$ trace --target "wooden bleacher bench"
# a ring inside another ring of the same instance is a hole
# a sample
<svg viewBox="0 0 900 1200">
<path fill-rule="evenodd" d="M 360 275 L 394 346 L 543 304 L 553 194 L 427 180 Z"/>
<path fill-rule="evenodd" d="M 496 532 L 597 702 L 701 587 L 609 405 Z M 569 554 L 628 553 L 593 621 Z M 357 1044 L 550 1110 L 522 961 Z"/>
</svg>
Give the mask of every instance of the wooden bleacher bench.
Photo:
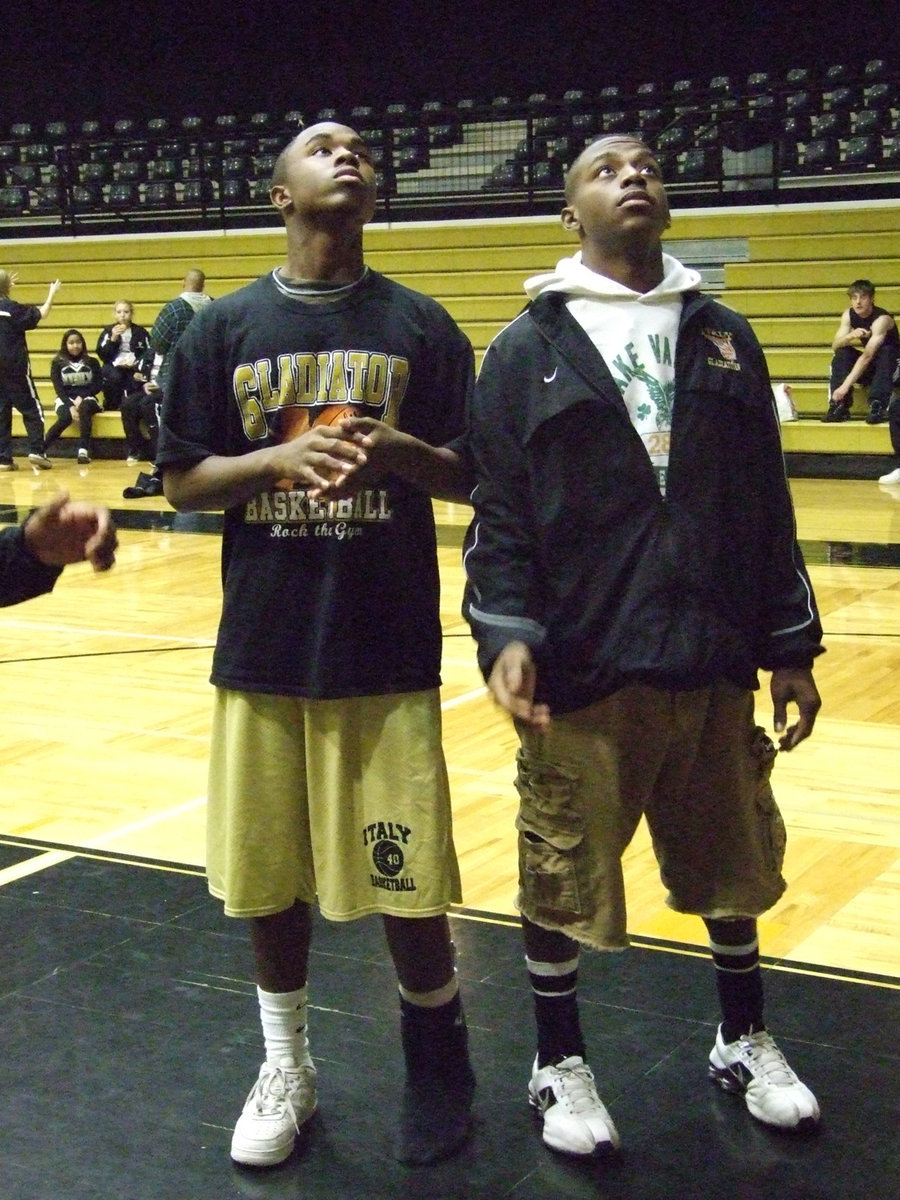
<svg viewBox="0 0 900 1200">
<path fill-rule="evenodd" d="M 867 426 L 863 394 L 857 394 L 853 421 L 824 425 L 832 336 L 847 302 L 846 287 L 853 278 L 868 277 L 876 283 L 876 303 L 900 313 L 900 202 L 883 202 L 675 210 L 667 239 L 674 253 L 703 272 L 705 286 L 749 319 L 762 343 L 774 383 L 789 383 L 800 420 L 783 425 L 783 443 L 792 473 L 803 461 L 824 474 L 857 470 L 862 477 L 871 477 L 892 454 L 886 425 Z M 243 232 L 8 240 L 0 264 L 19 273 L 16 299 L 40 304 L 52 277 L 64 281 L 49 317 L 28 337 L 32 368 L 49 425 L 54 412 L 48 367 L 66 328 L 80 328 L 91 351 L 118 298 L 134 301 L 136 322 L 150 328 L 161 306 L 178 293 L 185 270 L 195 265 L 206 271 L 208 294 L 221 297 L 285 261 L 284 233 L 274 217 L 272 228 Z M 577 244 L 555 217 L 370 225 L 365 234 L 368 264 L 441 301 L 472 340 L 478 364 L 490 340 L 525 306 L 524 280 L 576 250 Z M 123 432 L 119 412 L 99 413 L 95 423 L 98 454 L 120 455 Z M 17 413 L 12 426 L 16 438 L 25 433 Z M 72 426 L 64 436 L 66 449 L 78 434 Z"/>
</svg>

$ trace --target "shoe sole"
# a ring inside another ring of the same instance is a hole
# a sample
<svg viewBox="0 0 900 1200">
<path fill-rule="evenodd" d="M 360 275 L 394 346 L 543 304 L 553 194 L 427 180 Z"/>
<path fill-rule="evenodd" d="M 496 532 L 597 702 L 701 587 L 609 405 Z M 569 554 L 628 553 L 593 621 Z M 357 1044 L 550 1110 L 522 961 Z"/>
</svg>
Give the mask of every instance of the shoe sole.
<svg viewBox="0 0 900 1200">
<path fill-rule="evenodd" d="M 254 1167 L 266 1167 L 275 1166 L 287 1160 L 293 1152 L 298 1134 L 293 1132 L 288 1143 L 283 1146 L 274 1147 L 268 1150 L 259 1150 L 252 1147 L 246 1147 L 236 1146 L 234 1136 L 231 1143 L 230 1154 L 231 1160 L 240 1165 Z M 303 1131 L 317 1111 L 318 1104 L 317 1099 L 311 1110 L 299 1124 L 299 1130 Z"/>
</svg>

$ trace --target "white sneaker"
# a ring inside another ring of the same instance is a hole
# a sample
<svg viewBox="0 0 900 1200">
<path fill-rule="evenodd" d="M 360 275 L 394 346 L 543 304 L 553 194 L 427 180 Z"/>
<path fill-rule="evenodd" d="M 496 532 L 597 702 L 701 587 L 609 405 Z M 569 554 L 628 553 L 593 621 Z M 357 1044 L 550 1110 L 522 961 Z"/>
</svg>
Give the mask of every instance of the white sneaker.
<svg viewBox="0 0 900 1200">
<path fill-rule="evenodd" d="M 820 1111 L 815 1096 L 799 1079 L 768 1032 L 764 1030 L 743 1036 L 731 1043 L 723 1043 L 720 1027 L 709 1061 L 709 1075 L 726 1091 L 742 1093 L 750 1113 L 763 1123 L 784 1128 L 794 1128 L 813 1125 L 819 1121 Z"/>
<path fill-rule="evenodd" d="M 539 1069 L 535 1060 L 529 1085 L 529 1101 L 543 1119 L 543 1142 L 552 1149 L 570 1154 L 590 1155 L 599 1150 L 619 1147 L 620 1139 L 609 1113 L 598 1096 L 592 1071 L 580 1056 L 573 1056 Z"/>
<path fill-rule="evenodd" d="M 126 459 L 126 465 L 132 466 L 137 465 L 143 460 L 138 457 L 133 455 L 129 455 Z"/>
<path fill-rule="evenodd" d="M 891 485 L 900 484 L 900 466 L 892 471 L 878 478 L 878 483 L 885 485 Z"/>
<path fill-rule="evenodd" d="M 89 464 L 91 460 L 88 451 L 82 448 L 77 451 L 77 462 L 80 464 Z"/>
<path fill-rule="evenodd" d="M 234 1131 L 230 1154 L 235 1162 L 252 1166 L 271 1166 L 283 1161 L 291 1155 L 298 1130 L 313 1114 L 317 1108 L 316 1069 L 312 1064 L 297 1066 L 290 1060 L 284 1060 L 281 1066 L 263 1063 L 259 1076 L 248 1096 Z"/>
<path fill-rule="evenodd" d="M 33 452 L 28 454 L 28 460 L 32 465 L 41 470 L 46 470 L 51 469 L 52 463 L 45 453 L 41 453 Z"/>
</svg>

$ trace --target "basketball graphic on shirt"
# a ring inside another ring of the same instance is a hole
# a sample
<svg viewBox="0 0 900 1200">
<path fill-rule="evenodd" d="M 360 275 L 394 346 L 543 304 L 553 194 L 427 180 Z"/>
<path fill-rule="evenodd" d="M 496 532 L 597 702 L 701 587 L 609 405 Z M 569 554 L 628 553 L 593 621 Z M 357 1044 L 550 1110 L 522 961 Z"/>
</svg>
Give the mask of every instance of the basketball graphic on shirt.
<svg viewBox="0 0 900 1200">
<path fill-rule="evenodd" d="M 362 406 L 346 403 L 327 403 L 313 406 L 305 405 L 296 405 L 278 409 L 274 415 L 270 425 L 271 432 L 280 443 L 293 440 L 317 426 L 334 426 L 345 417 L 357 417 L 363 415 Z M 280 480 L 276 486 L 288 490 L 294 486 L 294 480 Z"/>
</svg>

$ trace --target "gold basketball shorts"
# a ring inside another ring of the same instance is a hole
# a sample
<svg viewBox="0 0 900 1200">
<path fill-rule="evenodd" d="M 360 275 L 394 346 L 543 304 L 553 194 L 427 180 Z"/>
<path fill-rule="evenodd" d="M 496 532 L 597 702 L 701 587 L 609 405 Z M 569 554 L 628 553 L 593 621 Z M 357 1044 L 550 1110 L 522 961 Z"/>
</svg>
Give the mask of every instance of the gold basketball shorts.
<svg viewBox="0 0 900 1200">
<path fill-rule="evenodd" d="M 280 913 L 298 900 L 317 903 L 326 918 L 342 921 L 373 913 L 422 917 L 440 914 L 461 900 L 460 876 L 453 842 L 448 780 L 441 742 L 441 710 L 438 690 L 335 700 L 317 700 L 217 689 L 214 708 L 207 819 L 207 874 L 211 893 L 223 901 L 228 916 L 253 917 Z"/>
<path fill-rule="evenodd" d="M 546 734 L 519 727 L 520 745 L 517 762 L 519 875 L 518 907 L 530 921 L 601 949 L 621 949 L 628 944 L 622 857 L 645 814 L 668 901 L 674 910 L 712 918 L 755 917 L 772 906 L 786 889 L 782 873 L 786 831 L 769 783 L 776 750 L 764 730 L 755 724 L 753 694 L 728 683 L 684 693 L 632 685 L 582 710 L 553 717 Z"/>
</svg>

